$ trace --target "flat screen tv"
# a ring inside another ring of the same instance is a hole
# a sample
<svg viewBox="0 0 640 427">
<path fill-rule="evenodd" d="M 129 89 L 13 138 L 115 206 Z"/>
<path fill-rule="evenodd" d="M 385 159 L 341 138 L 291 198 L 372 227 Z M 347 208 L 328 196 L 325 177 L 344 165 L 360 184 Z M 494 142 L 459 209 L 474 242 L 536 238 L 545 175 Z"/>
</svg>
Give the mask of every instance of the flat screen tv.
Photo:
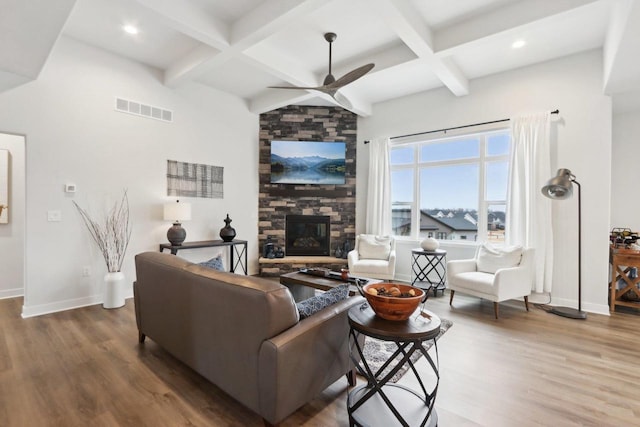
<svg viewBox="0 0 640 427">
<path fill-rule="evenodd" d="M 345 142 L 288 141 L 272 140 L 271 145 L 271 183 L 284 184 L 345 184 L 345 166 L 346 146 Z"/>
</svg>

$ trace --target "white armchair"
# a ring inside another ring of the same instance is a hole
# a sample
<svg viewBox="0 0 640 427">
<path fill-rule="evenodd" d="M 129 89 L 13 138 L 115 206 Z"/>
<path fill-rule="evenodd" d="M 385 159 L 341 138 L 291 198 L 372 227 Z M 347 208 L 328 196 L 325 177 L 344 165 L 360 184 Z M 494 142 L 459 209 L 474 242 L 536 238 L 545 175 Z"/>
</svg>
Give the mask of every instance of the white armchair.
<svg viewBox="0 0 640 427">
<path fill-rule="evenodd" d="M 395 241 L 391 236 L 377 236 L 369 234 L 361 234 L 356 237 L 354 249 L 348 253 L 348 266 L 350 274 L 356 276 L 360 276 L 386 280 L 391 280 L 394 278 L 396 258 Z"/>
<path fill-rule="evenodd" d="M 494 248 L 489 245 L 483 245 L 478 248 L 475 258 L 464 260 L 455 260 L 447 262 L 447 282 L 450 289 L 450 305 L 452 305 L 453 298 L 456 291 L 493 301 L 495 318 L 497 319 L 499 312 L 498 303 L 510 299 L 524 297 L 525 307 L 529 311 L 528 300 L 534 279 L 534 261 L 535 251 L 531 248 L 524 249 L 519 247 L 502 250 Z"/>
</svg>

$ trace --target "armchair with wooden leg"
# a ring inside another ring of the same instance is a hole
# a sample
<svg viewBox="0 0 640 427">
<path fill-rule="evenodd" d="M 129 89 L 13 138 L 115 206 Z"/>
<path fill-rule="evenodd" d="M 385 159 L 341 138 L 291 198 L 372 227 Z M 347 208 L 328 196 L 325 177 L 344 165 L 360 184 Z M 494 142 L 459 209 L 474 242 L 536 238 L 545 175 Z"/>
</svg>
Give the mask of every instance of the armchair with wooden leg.
<svg viewBox="0 0 640 427">
<path fill-rule="evenodd" d="M 456 291 L 493 301 L 495 318 L 499 318 L 499 302 L 516 298 L 524 297 L 525 307 L 528 312 L 528 297 L 531 291 L 534 279 L 534 262 L 535 250 L 531 248 L 514 247 L 501 249 L 486 244 L 479 247 L 473 259 L 459 260 L 452 260 L 447 263 L 447 283 L 450 290 L 450 304 L 451 306 Z"/>
</svg>

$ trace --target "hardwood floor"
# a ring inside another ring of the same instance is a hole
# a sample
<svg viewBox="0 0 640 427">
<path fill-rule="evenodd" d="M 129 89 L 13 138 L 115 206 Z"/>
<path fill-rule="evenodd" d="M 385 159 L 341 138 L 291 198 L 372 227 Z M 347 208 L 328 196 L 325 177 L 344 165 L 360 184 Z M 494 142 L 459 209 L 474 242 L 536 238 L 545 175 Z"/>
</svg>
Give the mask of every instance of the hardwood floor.
<svg viewBox="0 0 640 427">
<path fill-rule="evenodd" d="M 501 318 L 495 321 L 491 302 L 456 294 L 452 310 L 446 295 L 429 298 L 427 308 L 455 323 L 438 343 L 441 380 L 436 404 L 441 426 L 623 426 L 640 425 L 640 314 L 617 313 L 609 317 L 590 314 L 586 322 L 551 315 L 535 307 L 528 314 L 519 300 L 501 304 Z M 161 349 L 151 339 L 139 346 L 132 299 L 122 309 L 108 310 L 95 306 L 27 319 L 20 318 L 22 299 L 0 300 L 0 425 L 5 426 L 261 426 L 262 420 Z M 344 377 L 284 421 L 283 426 L 347 426 L 346 399 L 347 383 Z M 411 384 L 411 379 L 406 375 L 401 381 Z"/>
</svg>

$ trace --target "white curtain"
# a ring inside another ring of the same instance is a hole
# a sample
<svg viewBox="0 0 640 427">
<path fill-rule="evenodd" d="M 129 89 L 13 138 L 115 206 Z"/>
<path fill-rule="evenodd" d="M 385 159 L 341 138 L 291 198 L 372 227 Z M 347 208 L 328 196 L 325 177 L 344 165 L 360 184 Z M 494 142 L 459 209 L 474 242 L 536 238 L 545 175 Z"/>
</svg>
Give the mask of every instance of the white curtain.
<svg viewBox="0 0 640 427">
<path fill-rule="evenodd" d="M 391 182 L 389 152 L 389 138 L 378 138 L 371 141 L 369 145 L 369 163 L 368 186 L 366 213 L 366 234 L 389 235 L 391 232 Z"/>
<path fill-rule="evenodd" d="M 506 243 L 510 245 L 519 245 L 535 248 L 536 258 L 536 278 L 533 291 L 539 293 L 551 293 L 553 262 L 553 238 L 551 222 L 551 200 L 542 195 L 540 188 L 552 177 L 550 167 L 550 112 L 545 112 L 511 118 L 511 127 L 513 142 L 510 167 L 507 200 L 506 233 Z"/>
</svg>

